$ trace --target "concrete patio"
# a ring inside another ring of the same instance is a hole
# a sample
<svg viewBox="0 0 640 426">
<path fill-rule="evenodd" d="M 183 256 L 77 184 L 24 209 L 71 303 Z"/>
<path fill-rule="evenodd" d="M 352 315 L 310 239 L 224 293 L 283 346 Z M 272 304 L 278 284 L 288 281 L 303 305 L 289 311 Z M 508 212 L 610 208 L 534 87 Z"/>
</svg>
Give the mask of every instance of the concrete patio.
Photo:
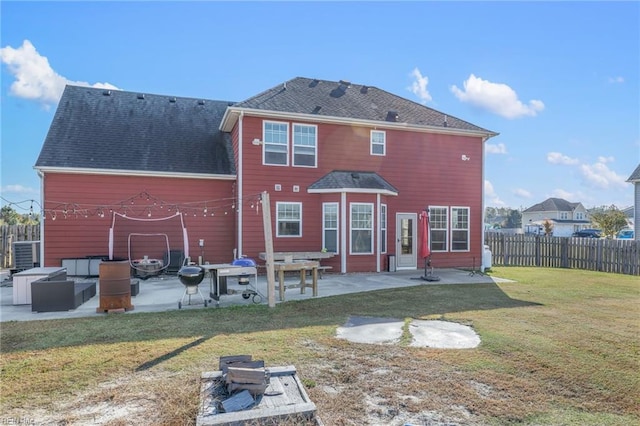
<svg viewBox="0 0 640 426">
<path fill-rule="evenodd" d="M 422 285 L 485 283 L 500 282 L 499 278 L 478 274 L 472 274 L 468 271 L 457 269 L 435 269 L 433 275 L 440 277 L 440 281 L 427 281 L 420 278 L 425 272 L 419 269 L 410 271 L 384 272 L 380 273 L 324 274 L 323 278 L 318 280 L 318 297 L 324 297 L 345 294 Z M 77 280 L 97 282 L 97 294 L 76 309 L 62 312 L 32 312 L 31 305 L 14 305 L 12 283 L 7 273 L 3 271 L 0 293 L 0 321 L 22 321 L 90 317 L 96 317 L 108 314 L 95 312 L 99 305 L 99 277 L 72 277 Z M 176 310 L 185 293 L 185 288 L 175 275 L 163 275 L 139 281 L 139 294 L 131 298 L 134 309 L 125 313 L 154 312 Z M 216 309 L 236 305 L 248 305 L 254 303 L 253 298 L 245 299 L 241 293 L 248 286 L 239 286 L 236 277 L 228 277 L 228 291 L 235 291 L 239 293 L 222 296 L 218 303 L 210 298 L 210 280 L 208 275 L 198 287 L 206 299 L 211 301 L 206 308 L 198 294 L 191 296 L 192 305 L 188 305 L 188 297 L 184 298 L 182 309 Z M 313 298 L 312 291 L 309 287 L 302 295 L 299 288 L 290 288 L 285 291 L 285 302 L 280 302 L 278 298 L 276 282 L 276 303 L 282 303 Z M 257 278 L 257 290 L 262 296 L 260 303 L 267 305 L 267 282 L 265 274 Z M 299 279 L 292 275 L 287 277 L 286 286 L 295 284 Z M 254 277 L 250 282 L 254 284 Z"/>
</svg>

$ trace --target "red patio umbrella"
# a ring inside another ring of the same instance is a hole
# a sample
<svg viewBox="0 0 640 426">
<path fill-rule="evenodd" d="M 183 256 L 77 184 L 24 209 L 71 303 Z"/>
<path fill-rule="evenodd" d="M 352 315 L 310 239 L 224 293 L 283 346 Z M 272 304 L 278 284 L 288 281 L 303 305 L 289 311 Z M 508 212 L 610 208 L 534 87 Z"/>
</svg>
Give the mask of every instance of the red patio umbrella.
<svg viewBox="0 0 640 426">
<path fill-rule="evenodd" d="M 431 264 L 430 260 L 431 252 L 429 246 L 429 215 L 428 210 L 425 210 L 420 213 L 419 218 L 420 231 L 419 248 L 419 256 L 424 259 L 424 265 L 425 271 L 424 276 L 420 277 L 424 280 L 429 281 L 438 281 L 440 278 L 432 274 L 432 271 L 428 271 L 428 268 Z"/>
<path fill-rule="evenodd" d="M 419 216 L 420 232 L 420 239 L 419 256 L 424 259 L 430 256 L 431 253 L 429 247 L 428 237 L 429 219 L 427 211 L 422 211 Z"/>
</svg>

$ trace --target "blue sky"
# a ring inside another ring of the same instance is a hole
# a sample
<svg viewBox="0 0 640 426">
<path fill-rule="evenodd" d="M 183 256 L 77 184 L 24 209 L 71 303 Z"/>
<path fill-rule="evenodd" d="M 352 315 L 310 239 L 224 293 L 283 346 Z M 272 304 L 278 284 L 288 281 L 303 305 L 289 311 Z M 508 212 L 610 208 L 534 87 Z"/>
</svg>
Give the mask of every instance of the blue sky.
<svg viewBox="0 0 640 426">
<path fill-rule="evenodd" d="M 240 101 L 297 76 L 372 85 L 501 134 L 485 143 L 485 205 L 522 209 L 555 196 L 590 207 L 614 204 L 622 209 L 633 204 L 633 186 L 625 181 L 640 162 L 640 2 L 155 2 L 0 2 L 1 115 L 1 197 L 14 203 L 40 197 L 40 180 L 33 168 L 65 84 L 105 87 L 147 93 L 231 101 Z M 29 202 L 12 206 L 23 213 L 29 209 Z"/>
</svg>

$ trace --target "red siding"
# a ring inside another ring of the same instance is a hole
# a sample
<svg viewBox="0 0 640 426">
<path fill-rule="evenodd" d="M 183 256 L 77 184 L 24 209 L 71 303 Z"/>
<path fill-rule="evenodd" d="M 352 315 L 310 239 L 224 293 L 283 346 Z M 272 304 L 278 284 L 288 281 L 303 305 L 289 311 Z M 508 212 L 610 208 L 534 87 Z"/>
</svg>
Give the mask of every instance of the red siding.
<svg viewBox="0 0 640 426">
<path fill-rule="evenodd" d="M 69 258 L 108 254 L 109 231 L 113 216 L 110 209 L 132 218 L 151 219 L 169 217 L 175 214 L 177 206 L 181 210 L 188 233 L 190 255 L 195 258 L 202 254 L 197 240 L 205 239 L 204 258 L 211 263 L 229 261 L 233 258 L 235 219 L 232 203 L 234 181 L 228 181 L 163 177 L 113 176 L 77 174 L 47 173 L 44 178 L 45 209 L 44 236 L 44 266 L 60 266 L 62 258 Z M 183 250 L 183 240 L 180 217 L 176 216 L 166 221 L 134 221 L 117 217 L 114 235 L 114 257 L 128 258 L 128 238 L 130 233 L 165 233 L 169 239 L 170 249 Z M 147 236 L 134 236 L 132 258 L 146 256 L 162 259 L 167 247 L 164 237 Z M 147 192 L 151 198 L 137 195 Z M 126 203 L 120 202 L 136 197 Z M 98 216 L 102 210 L 104 217 Z"/>
<path fill-rule="evenodd" d="M 393 253 L 395 237 L 395 217 L 397 212 L 419 212 L 429 205 L 470 207 L 471 236 L 469 252 L 433 253 L 432 260 L 435 267 L 469 267 L 474 262 L 478 267 L 482 254 L 482 156 L 483 144 L 480 137 L 434 134 L 376 128 L 386 131 L 386 156 L 370 156 L 370 127 L 319 123 L 318 128 L 318 167 L 262 166 L 262 147 L 250 143 L 255 138 L 262 139 L 262 119 L 245 115 L 243 121 L 243 152 L 244 170 L 243 193 L 245 198 L 268 190 L 271 199 L 272 223 L 275 223 L 275 203 L 279 201 L 303 202 L 303 238 L 277 238 L 274 230 L 274 251 L 294 251 L 318 250 L 322 243 L 322 202 L 327 200 L 327 195 L 306 193 L 308 186 L 329 172 L 336 170 L 352 170 L 376 172 L 397 188 L 399 193 L 397 197 L 389 196 L 383 201 L 388 207 L 388 252 Z M 246 215 L 243 224 L 243 254 L 255 258 L 264 248 L 261 215 Z M 373 271 L 376 266 L 375 256 L 356 255 L 347 257 L 348 271 Z M 375 195 L 350 194 L 347 203 L 356 200 L 375 203 Z M 282 186 L 280 193 L 274 190 L 275 183 Z M 300 193 L 293 192 L 293 185 L 299 185 Z M 468 161 L 461 160 L 463 155 L 470 157 Z M 331 200 L 340 201 L 336 193 Z M 291 124 L 298 121 L 288 121 L 291 135 Z M 334 258 L 337 267 L 339 261 Z"/>
</svg>

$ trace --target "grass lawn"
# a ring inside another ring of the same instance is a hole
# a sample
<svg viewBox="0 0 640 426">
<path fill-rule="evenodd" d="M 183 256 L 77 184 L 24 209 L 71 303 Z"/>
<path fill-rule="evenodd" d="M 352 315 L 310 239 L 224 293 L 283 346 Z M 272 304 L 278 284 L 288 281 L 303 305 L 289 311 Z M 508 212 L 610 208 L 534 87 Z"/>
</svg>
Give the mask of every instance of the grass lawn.
<svg viewBox="0 0 640 426">
<path fill-rule="evenodd" d="M 190 309 L 159 313 L 132 313 L 94 318 L 1 323 L 0 422 L 23 421 L 37 424 L 170 425 L 194 425 L 199 399 L 200 372 L 217 370 L 220 355 L 249 354 L 271 366 L 294 365 L 325 425 L 403 425 L 407 423 L 437 425 L 623 425 L 640 424 L 640 375 L 639 371 L 640 285 L 639 277 L 562 269 L 495 267 L 491 275 L 515 281 L 497 284 L 431 285 L 289 302 L 272 309 L 262 305 L 217 309 Z M 450 320 L 472 326 L 483 342 L 477 349 L 435 349 L 410 347 L 407 340 L 397 345 L 356 344 L 335 338 L 335 331 L 351 315 Z"/>
</svg>

